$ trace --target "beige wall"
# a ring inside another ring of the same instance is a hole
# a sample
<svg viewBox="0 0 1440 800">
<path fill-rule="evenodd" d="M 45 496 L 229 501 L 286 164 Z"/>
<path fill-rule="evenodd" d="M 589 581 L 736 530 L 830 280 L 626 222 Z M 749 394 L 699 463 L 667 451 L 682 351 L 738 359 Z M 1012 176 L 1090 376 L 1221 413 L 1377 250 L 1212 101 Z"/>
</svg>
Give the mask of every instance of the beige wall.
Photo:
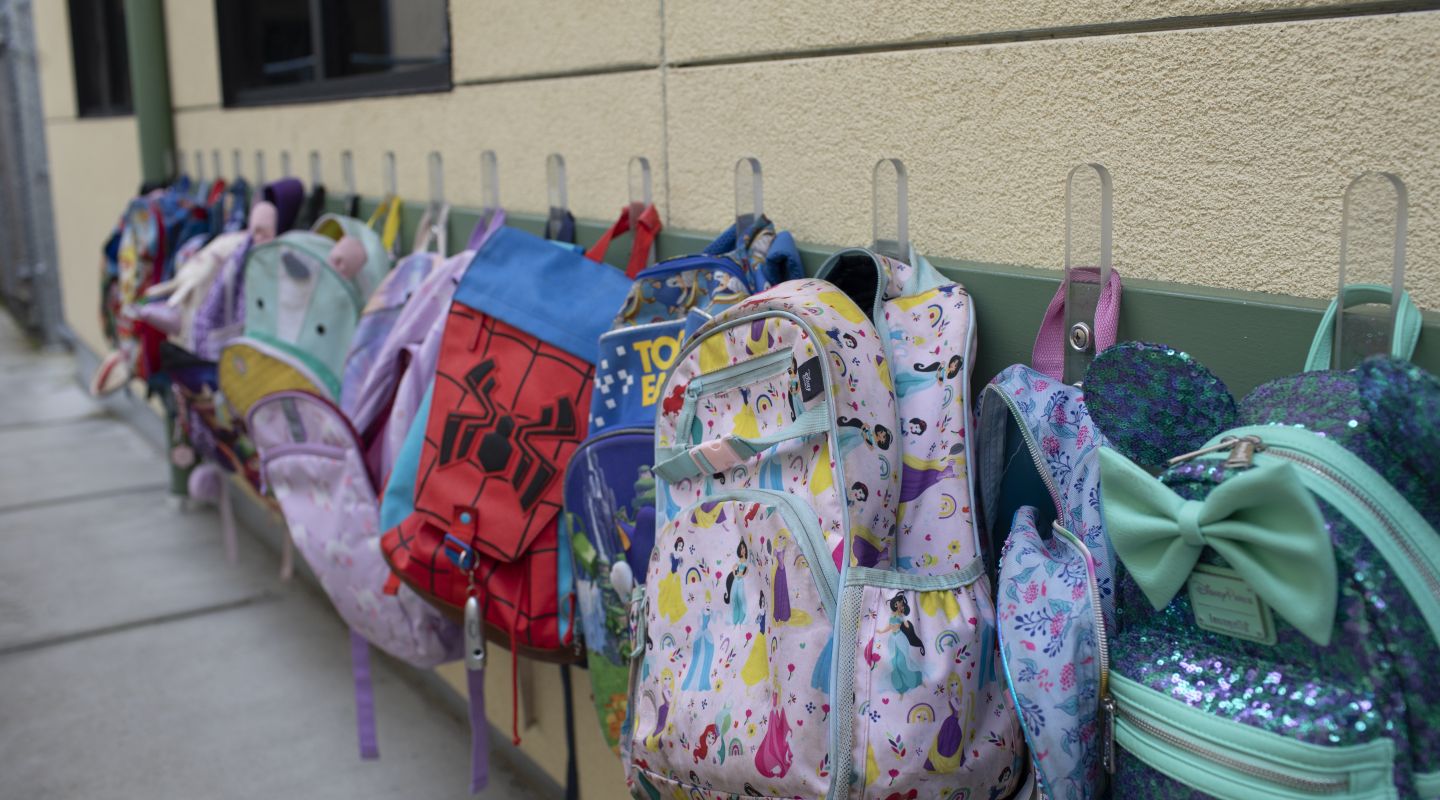
<svg viewBox="0 0 1440 800">
<path fill-rule="evenodd" d="M 1411 189 L 1410 289 L 1427 309 L 1440 303 L 1440 12 L 1353 17 L 1354 3 L 1253 0 L 976 2 L 852 0 L 716 3 L 705 0 L 628 0 L 624 2 L 456 0 L 450 4 L 455 88 L 451 93 L 240 110 L 221 109 L 213 2 L 166 0 L 177 143 L 186 150 L 243 151 L 249 172 L 255 148 L 266 150 L 272 176 L 285 148 L 302 174 L 308 150 L 319 149 L 331 187 L 339 183 L 338 153 L 354 150 L 360 191 L 381 191 L 381 153 L 396 150 L 402 194 L 424 197 L 424 156 L 432 148 L 444 152 L 452 202 L 479 203 L 479 150 L 498 151 L 503 202 L 516 211 L 544 210 L 544 156 L 554 150 L 567 156 L 572 207 L 580 217 L 610 218 L 626 197 L 625 165 L 632 154 L 651 158 L 663 215 L 671 227 L 712 230 L 732 216 L 731 170 L 736 157 L 753 154 L 764 161 L 768 211 L 802 240 L 835 245 L 866 243 L 870 237 L 869 175 L 876 158 L 898 156 L 910 170 L 913 239 L 927 254 L 1057 268 L 1062 252 L 1064 175 L 1082 160 L 1106 163 L 1114 174 L 1116 260 L 1127 276 L 1324 298 L 1334 289 L 1341 189 L 1365 168 L 1398 170 Z M 133 123 L 76 121 L 63 0 L 40 0 L 37 14 L 68 317 L 95 344 L 95 250 L 138 176 Z M 556 776 L 564 768 L 556 667 L 522 664 L 535 725 L 523 731 L 525 750 Z M 615 762 L 599 743 L 593 710 L 579 703 L 582 774 L 618 788 Z M 489 676 L 492 720 L 509 730 L 508 663 L 499 657 Z"/>
<path fill-rule="evenodd" d="M 102 245 L 141 181 L 136 127 L 132 117 L 82 119 L 77 117 L 67 4 L 61 0 L 35 2 L 34 14 L 41 83 L 41 94 L 51 171 L 53 205 L 65 320 L 89 348 L 103 352 L 106 348 L 99 321 L 100 257 Z"/>
</svg>

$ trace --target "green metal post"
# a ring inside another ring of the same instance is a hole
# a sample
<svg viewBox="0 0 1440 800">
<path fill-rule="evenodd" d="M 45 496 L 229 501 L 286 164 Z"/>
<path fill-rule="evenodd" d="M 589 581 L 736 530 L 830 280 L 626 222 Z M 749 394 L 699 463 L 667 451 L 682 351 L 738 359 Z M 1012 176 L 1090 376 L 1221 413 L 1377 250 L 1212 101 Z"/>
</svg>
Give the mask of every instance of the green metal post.
<svg viewBox="0 0 1440 800">
<path fill-rule="evenodd" d="M 143 180 L 147 182 L 164 180 L 171 177 L 169 159 L 173 158 L 174 142 L 163 7 L 163 0 L 124 0 L 125 22 L 134 113 L 137 126 Z"/>
</svg>

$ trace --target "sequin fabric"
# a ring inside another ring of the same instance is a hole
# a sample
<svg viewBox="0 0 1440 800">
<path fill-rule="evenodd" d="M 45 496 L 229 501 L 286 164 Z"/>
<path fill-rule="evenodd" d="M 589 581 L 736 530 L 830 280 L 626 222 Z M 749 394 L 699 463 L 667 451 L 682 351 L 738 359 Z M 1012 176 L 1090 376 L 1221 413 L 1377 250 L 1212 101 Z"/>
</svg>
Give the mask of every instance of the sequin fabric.
<svg viewBox="0 0 1440 800">
<path fill-rule="evenodd" d="M 1190 706 L 1225 719 L 1316 745 L 1348 745 L 1389 737 L 1396 747 L 1394 781 L 1400 797 L 1414 796 L 1413 773 L 1440 771 L 1440 686 L 1429 669 L 1440 661 L 1440 652 L 1412 599 L 1361 531 L 1321 501 L 1341 575 L 1335 634 L 1329 646 L 1317 645 L 1275 616 L 1277 644 L 1265 645 L 1202 630 L 1195 626 L 1188 593 L 1182 591 L 1164 610 L 1155 613 L 1135 583 L 1121 569 L 1117 586 L 1119 635 L 1111 642 L 1112 670 Z M 1285 377 L 1258 387 L 1238 406 L 1234 424 L 1303 427 L 1342 444 L 1387 478 L 1434 525 L 1440 521 L 1440 381 L 1407 362 L 1373 358 L 1351 371 L 1321 371 Z M 1097 358 L 1101 371 L 1086 376 L 1087 400 L 1105 436 L 1142 465 L 1189 450 L 1233 424 L 1222 424 L 1200 436 L 1205 419 L 1221 419 L 1210 374 L 1183 353 L 1152 345 L 1128 346 L 1123 358 Z M 1113 782 L 1114 796 L 1172 800 L 1204 796 L 1124 753 Z M 1183 497 L 1200 500 L 1230 475 L 1218 457 L 1184 463 L 1164 473 L 1162 480 Z M 1198 398 L 1202 407 L 1194 423 L 1169 424 L 1162 418 L 1183 412 L 1172 403 L 1180 396 Z M 1224 564 L 1208 549 L 1201 560 Z M 1169 374 L 1141 377 L 1142 368 Z M 1199 381 L 1204 385 L 1180 388 L 1186 381 Z M 1165 430 L 1177 438 L 1166 446 Z"/>
<path fill-rule="evenodd" d="M 1098 355 L 1085 375 L 1086 398 L 1091 415 L 1112 445 L 1139 464 L 1151 469 L 1161 469 L 1172 456 L 1197 449 L 1217 432 L 1235 426 L 1236 406 L 1228 388 L 1220 379 L 1186 353 L 1167 346 L 1140 342 L 1126 342 L 1115 346 Z"/>
</svg>

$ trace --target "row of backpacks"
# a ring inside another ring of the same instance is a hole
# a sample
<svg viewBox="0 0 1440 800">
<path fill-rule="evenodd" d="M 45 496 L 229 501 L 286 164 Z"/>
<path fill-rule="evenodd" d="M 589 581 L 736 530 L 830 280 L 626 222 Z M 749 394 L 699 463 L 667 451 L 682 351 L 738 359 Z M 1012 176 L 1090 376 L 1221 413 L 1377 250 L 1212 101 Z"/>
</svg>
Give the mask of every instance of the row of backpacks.
<svg viewBox="0 0 1440 800">
<path fill-rule="evenodd" d="M 1011 365 L 970 397 L 979 319 L 968 292 L 918 256 L 843 249 L 807 279 L 792 237 L 762 217 L 729 229 L 700 254 L 649 263 L 660 220 L 653 206 L 629 206 L 589 252 L 575 246 L 573 218 L 548 226 L 549 241 L 506 225 L 502 210 L 486 210 L 462 253 L 445 255 L 443 208 L 421 222 L 413 252 L 394 262 L 400 201 L 388 197 L 370 222 L 335 214 L 290 231 L 306 200 L 298 180 L 271 183 L 252 209 L 239 188 L 181 181 L 133 200 L 107 251 L 107 325 L 116 347 L 95 380 L 98 391 L 141 377 L 175 409 L 175 464 L 192 468 L 191 493 L 221 497 L 234 482 L 276 502 L 296 546 L 351 629 L 362 754 L 376 754 L 368 645 L 422 667 L 463 658 L 470 688 L 474 790 L 485 785 L 488 746 L 482 682 L 490 640 L 516 655 L 587 667 L 598 717 L 635 797 L 1064 798 L 1440 797 L 1440 692 L 1423 667 L 1440 656 L 1440 382 L 1408 361 L 1423 325 L 1407 295 L 1396 308 L 1392 352 L 1347 370 L 1330 369 L 1332 319 L 1347 306 L 1390 299 L 1379 287 L 1348 286 L 1322 321 L 1304 371 L 1266 383 L 1238 402 L 1204 365 L 1172 346 L 1115 341 L 1122 290 L 1117 271 L 1071 270 L 1066 280 L 1094 285 L 1096 354 L 1080 387 L 1063 381 L 1065 284 L 1042 319 L 1030 364 Z M 629 238 L 625 270 L 600 264 L 613 242 Z"/>
</svg>

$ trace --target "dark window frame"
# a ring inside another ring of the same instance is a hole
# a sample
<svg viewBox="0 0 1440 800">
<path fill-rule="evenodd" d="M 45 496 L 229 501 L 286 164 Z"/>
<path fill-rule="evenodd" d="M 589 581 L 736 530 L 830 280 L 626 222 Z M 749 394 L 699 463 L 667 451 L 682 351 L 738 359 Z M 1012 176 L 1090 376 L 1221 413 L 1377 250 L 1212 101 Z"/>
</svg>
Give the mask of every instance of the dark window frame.
<svg viewBox="0 0 1440 800">
<path fill-rule="evenodd" d="M 453 55 L 449 14 L 445 18 L 447 48 L 445 62 L 419 66 L 399 72 L 383 72 L 308 80 L 288 85 L 261 87 L 236 87 L 237 77 L 242 71 L 240 64 L 243 27 L 230 0 L 215 0 L 223 106 L 228 107 L 251 107 L 347 100 L 360 98 L 448 92 L 454 89 L 452 73 Z M 335 30 L 320 30 L 314 37 L 316 45 L 322 50 L 321 60 L 332 60 L 337 56 L 325 50 L 335 47 L 337 36 Z M 309 0 L 312 19 L 322 17 L 326 8 L 333 10 L 336 0 Z"/>
<path fill-rule="evenodd" d="M 133 116 L 133 92 L 130 81 L 128 45 L 126 36 L 123 0 L 67 0 L 76 115 L 82 119 Z"/>
</svg>

